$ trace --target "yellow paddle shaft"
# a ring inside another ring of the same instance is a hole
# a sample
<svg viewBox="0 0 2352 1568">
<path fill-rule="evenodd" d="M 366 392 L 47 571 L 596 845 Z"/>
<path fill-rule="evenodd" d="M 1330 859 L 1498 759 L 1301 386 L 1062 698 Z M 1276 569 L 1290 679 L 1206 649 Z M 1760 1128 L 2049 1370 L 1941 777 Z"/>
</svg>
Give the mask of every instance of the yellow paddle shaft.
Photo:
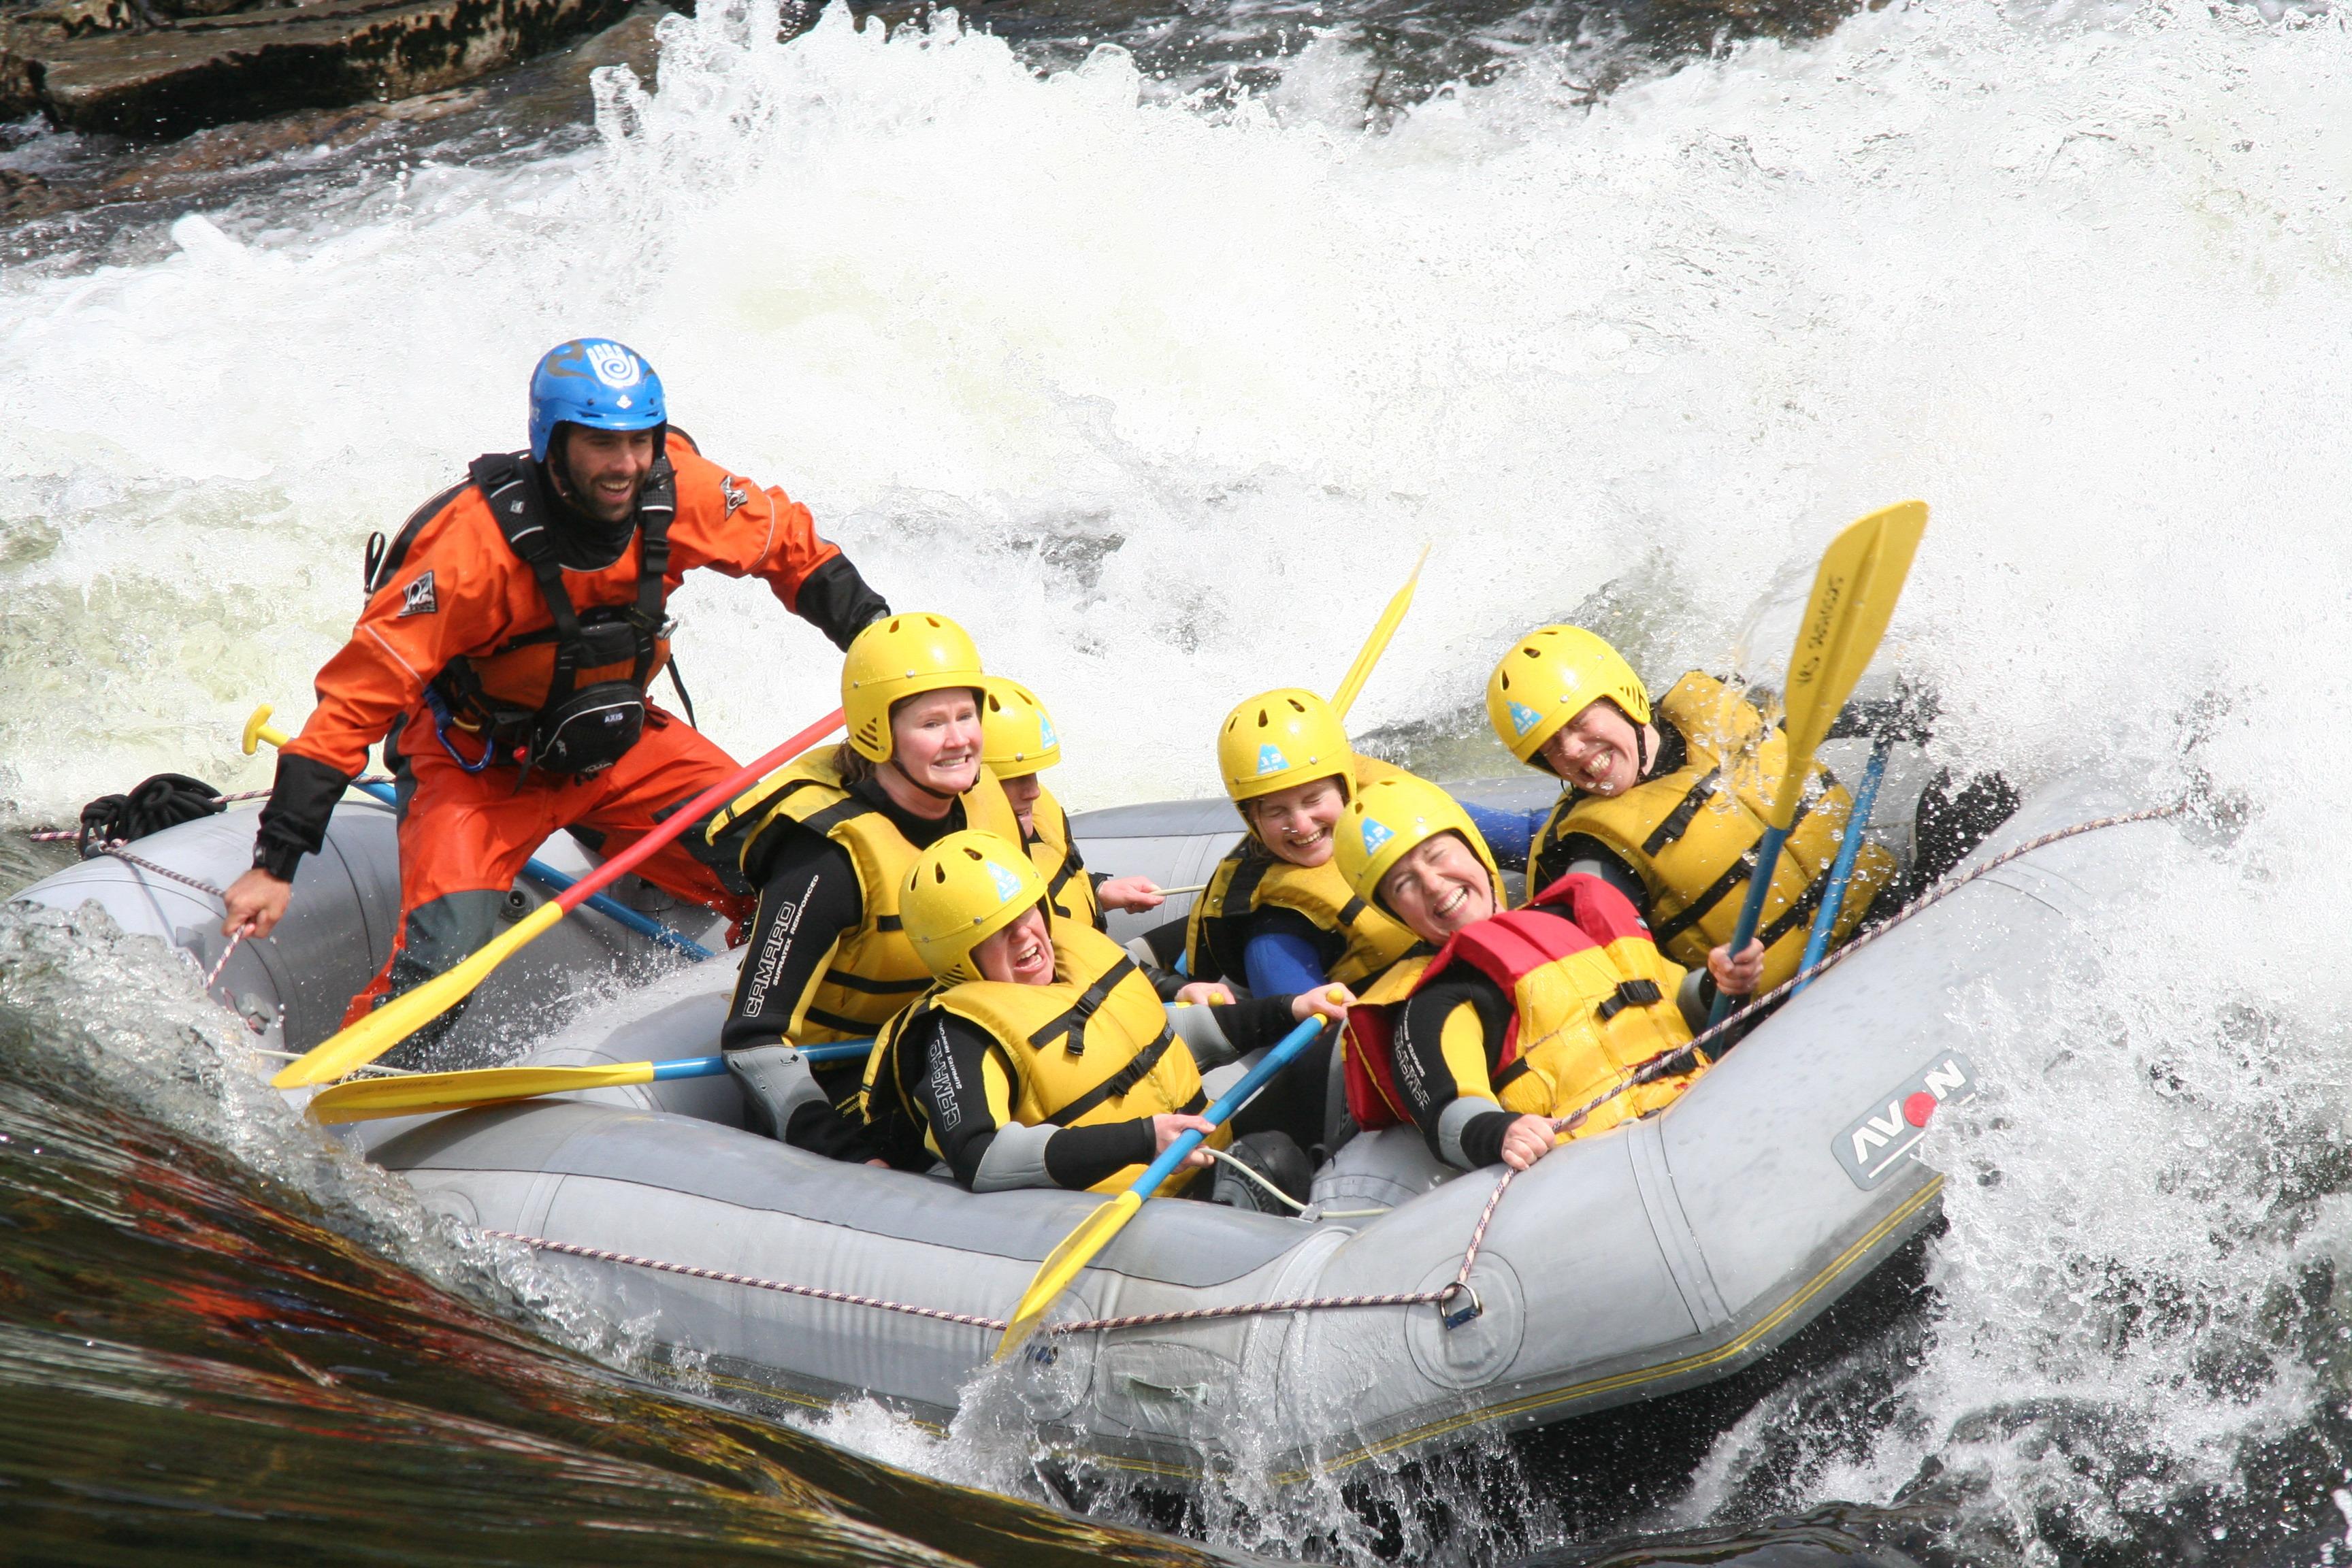
<svg viewBox="0 0 2352 1568">
<path fill-rule="evenodd" d="M 306 1110 L 315 1121 L 331 1124 L 463 1109 L 472 1106 L 578 1090 L 653 1082 L 656 1064 L 647 1061 L 601 1067 L 572 1068 L 499 1068 L 355 1080 L 328 1087 L 312 1099 Z"/>
<path fill-rule="evenodd" d="M 1331 700 L 1332 709 L 1344 719 L 1410 608 L 1430 548 L 1425 544 L 1405 584 L 1394 595 Z"/>
<path fill-rule="evenodd" d="M 1130 1188 L 1103 1205 L 1071 1233 L 1044 1261 L 1022 1298 L 993 1357 L 1001 1360 L 1013 1352 L 1034 1333 L 1056 1298 L 1142 1206 L 1143 1198 Z"/>
<path fill-rule="evenodd" d="M 550 900 L 450 970 L 396 996 L 279 1071 L 270 1081 L 275 1087 L 290 1089 L 331 1081 L 377 1058 L 470 994 L 508 956 L 561 921 L 567 910 L 559 903 Z"/>
</svg>

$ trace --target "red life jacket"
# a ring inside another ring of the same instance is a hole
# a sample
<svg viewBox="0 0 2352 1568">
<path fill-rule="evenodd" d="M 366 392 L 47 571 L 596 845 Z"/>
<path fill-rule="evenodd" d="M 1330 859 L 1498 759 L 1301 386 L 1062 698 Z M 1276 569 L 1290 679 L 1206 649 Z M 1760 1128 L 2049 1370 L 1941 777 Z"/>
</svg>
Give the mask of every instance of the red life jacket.
<svg viewBox="0 0 2352 1568">
<path fill-rule="evenodd" d="M 1409 1120 L 1395 1078 L 1393 1032 L 1395 1010 L 1458 963 L 1468 963 L 1517 1000 L 1521 980 L 1538 969 L 1573 955 L 1633 940 L 1648 962 L 1616 969 L 1613 988 L 1590 991 L 1588 1005 L 1603 1026 L 1625 1006 L 1675 1005 L 1675 999 L 1659 980 L 1660 960 L 1641 915 L 1626 898 L 1599 878 L 1570 873 L 1546 888 L 1528 908 L 1497 914 L 1459 931 L 1417 972 L 1410 957 L 1391 968 L 1350 1011 L 1342 1044 L 1345 1090 L 1351 1117 L 1367 1131 Z M 1494 1088 L 1500 1089 L 1519 1057 L 1521 1018 L 1516 1005 L 1492 1072 Z"/>
</svg>

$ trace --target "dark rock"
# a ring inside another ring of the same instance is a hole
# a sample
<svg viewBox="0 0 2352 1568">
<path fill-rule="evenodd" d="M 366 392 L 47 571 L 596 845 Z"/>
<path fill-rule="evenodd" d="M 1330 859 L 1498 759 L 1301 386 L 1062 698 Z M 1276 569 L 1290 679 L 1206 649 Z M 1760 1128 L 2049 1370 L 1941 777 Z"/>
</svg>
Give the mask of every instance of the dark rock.
<svg viewBox="0 0 2352 1568">
<path fill-rule="evenodd" d="M 76 205 L 79 198 L 72 193 L 58 191 L 37 174 L 0 167 L 0 224 L 35 217 Z M 6 551 L 0 548 L 0 562 L 5 559 Z"/>
<path fill-rule="evenodd" d="M 617 20 L 629 0 L 320 0 L 315 4 L 164 19 L 151 0 L 66 0 L 0 24 L 0 116 L 38 110 L 65 129 L 155 139 L 299 109 L 335 107 L 438 91 L 480 77 Z M 163 0 L 183 13 L 241 0 Z M 121 30 L 98 30 L 119 19 Z"/>
</svg>

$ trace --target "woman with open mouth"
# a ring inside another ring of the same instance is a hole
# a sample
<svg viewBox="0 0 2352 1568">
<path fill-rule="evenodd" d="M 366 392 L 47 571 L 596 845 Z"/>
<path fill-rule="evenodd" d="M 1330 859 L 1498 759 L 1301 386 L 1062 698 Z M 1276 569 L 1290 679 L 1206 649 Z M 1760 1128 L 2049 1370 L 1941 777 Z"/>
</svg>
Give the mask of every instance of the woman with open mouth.
<svg viewBox="0 0 2352 1568">
<path fill-rule="evenodd" d="M 1408 774 L 1368 783 L 1340 816 L 1335 859 L 1357 895 L 1404 923 L 1423 945 L 1370 985 L 1350 1014 L 1342 1062 L 1351 1115 L 1366 1130 L 1411 1121 L 1440 1160 L 1466 1170 L 1499 1162 L 1522 1171 L 1566 1139 L 1593 1133 L 1664 1108 L 1704 1069 L 1705 1062 L 1635 1085 L 1636 1069 L 1688 1043 L 1705 1025 L 1717 990 L 1741 996 L 1753 991 L 1763 956 L 1753 944 L 1737 963 L 1719 947 L 1703 972 L 1686 972 L 1660 953 L 1631 902 L 1601 879 L 1577 873 L 1555 880 L 1527 909 L 1506 912 L 1501 873 L 1474 823 L 1446 792 Z M 1612 1100 L 1580 1115 L 1595 1098 L 1622 1087 Z"/>
<path fill-rule="evenodd" d="M 1766 825 L 1769 792 L 1785 763 L 1787 742 L 1777 725 L 1739 690 L 1701 671 L 1687 672 L 1654 705 L 1645 685 L 1612 646 L 1593 633 L 1569 625 L 1530 631 L 1504 656 L 1487 684 L 1487 710 L 1496 733 L 1520 761 L 1559 777 L 1564 788 L 1530 855 L 1528 888 L 1534 896 L 1570 871 L 1599 877 L 1625 896 L 1643 915 L 1659 949 L 1679 964 L 1696 968 L 1732 935 Z M 1805 783 L 1797 821 L 1776 862 L 1758 931 L 1765 956 L 1760 985 L 1769 990 L 1794 976 L 1853 809 L 1853 797 L 1818 760 Z M 1832 933 L 1832 947 L 1845 942 L 1877 912 L 1873 906 L 1896 881 L 1897 863 L 1883 847 L 1865 842 L 1859 850 Z"/>
<path fill-rule="evenodd" d="M 792 762 L 715 814 L 703 834 L 708 857 L 732 867 L 760 898 L 720 1042 L 729 1070 L 746 1095 L 753 1126 L 797 1147 L 838 1159 L 887 1163 L 892 1152 L 876 1142 L 857 1111 L 861 1075 L 853 1064 L 811 1068 L 799 1047 L 867 1038 L 932 984 L 932 977 L 901 931 L 898 900 L 908 868 L 921 850 L 955 833 L 979 827 L 1017 841 L 1022 831 L 1005 792 L 982 761 L 984 674 L 977 648 L 962 627 L 944 615 L 908 612 L 876 620 L 859 632 L 845 654 L 841 689 L 847 740 Z"/>
<path fill-rule="evenodd" d="M 894 1148 L 918 1145 L 974 1193 L 1037 1186 L 1117 1193 L 1187 1130 L 1209 1131 L 1202 1071 L 1275 1042 L 1297 1022 L 1318 1015 L 1337 1020 L 1352 997 L 1344 990 L 1169 1009 L 1122 946 L 1080 921 L 1048 918 L 1049 888 L 1024 847 L 990 832 L 965 831 L 950 834 L 915 857 L 898 900 L 905 935 L 938 984 L 885 1029 L 867 1064 L 863 1106 L 880 1142 Z M 1268 1113 L 1255 1102 L 1209 1136 L 1211 1149 L 1252 1131 Z M 1213 1157 L 1205 1147 L 1186 1160 L 1186 1171 L 1208 1167 Z"/>
<path fill-rule="evenodd" d="M 1352 893 L 1333 861 L 1332 831 L 1341 811 L 1361 785 L 1402 771 L 1353 751 L 1338 713 L 1325 700 L 1304 689 L 1283 689 L 1255 696 L 1233 710 L 1219 731 L 1219 773 L 1246 827 L 1245 837 L 1218 865 L 1188 920 L 1184 969 L 1192 980 L 1239 984 L 1260 996 L 1307 993 L 1333 981 L 1360 990 L 1413 946 L 1412 932 Z M 1306 1150 L 1324 1137 L 1330 1045 L 1325 1042 L 1306 1052 L 1265 1094 L 1288 1102 L 1292 1112 L 1282 1123 Z"/>
</svg>

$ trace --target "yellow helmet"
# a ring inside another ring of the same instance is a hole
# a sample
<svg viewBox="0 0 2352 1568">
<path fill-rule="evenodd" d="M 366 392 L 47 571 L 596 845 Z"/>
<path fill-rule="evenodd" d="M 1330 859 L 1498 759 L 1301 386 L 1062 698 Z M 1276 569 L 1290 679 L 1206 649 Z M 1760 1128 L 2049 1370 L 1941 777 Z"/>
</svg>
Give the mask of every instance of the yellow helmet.
<svg viewBox="0 0 2352 1568">
<path fill-rule="evenodd" d="M 981 689 L 986 680 L 976 647 L 968 634 L 953 620 L 938 614 L 910 613 L 886 616 L 862 628 L 845 652 L 841 683 L 842 703 L 851 747 L 875 763 L 890 761 L 894 748 L 888 715 L 896 702 L 925 692 L 961 688 Z"/>
<path fill-rule="evenodd" d="M 1025 851 L 996 835 L 968 828 L 948 835 L 917 855 L 903 886 L 899 910 L 903 931 L 931 974 L 945 981 L 971 981 L 982 978 L 971 960 L 972 950 L 1047 899 L 1047 887 Z"/>
<path fill-rule="evenodd" d="M 991 677 L 984 687 L 981 710 L 983 735 L 982 762 L 1000 780 L 1033 774 L 1062 761 L 1056 730 L 1042 702 L 1027 687 L 1004 678 Z"/>
<path fill-rule="evenodd" d="M 1429 839 L 1447 831 L 1458 834 L 1486 867 L 1498 912 L 1507 901 L 1500 872 L 1489 847 L 1468 815 L 1446 790 L 1410 773 L 1400 773 L 1371 781 L 1347 805 L 1333 829 L 1334 862 L 1356 895 L 1381 908 L 1377 890 L 1381 880 L 1401 858 Z"/>
<path fill-rule="evenodd" d="M 1523 637 L 1498 663 L 1486 688 L 1486 708 L 1494 731 L 1519 762 L 1546 768 L 1538 753 L 1551 737 L 1597 699 L 1608 699 L 1639 726 L 1651 721 L 1651 701 L 1646 689 L 1633 670 L 1608 642 L 1592 633 L 1572 626 L 1556 625 L 1538 628 Z"/>
<path fill-rule="evenodd" d="M 1232 710 L 1221 731 L 1218 746 L 1219 770 L 1228 795 L 1237 804 L 1318 779 L 1337 776 L 1344 795 L 1352 795 L 1355 756 L 1339 717 L 1325 700 L 1304 689 L 1282 689 L 1256 696 Z"/>
</svg>

